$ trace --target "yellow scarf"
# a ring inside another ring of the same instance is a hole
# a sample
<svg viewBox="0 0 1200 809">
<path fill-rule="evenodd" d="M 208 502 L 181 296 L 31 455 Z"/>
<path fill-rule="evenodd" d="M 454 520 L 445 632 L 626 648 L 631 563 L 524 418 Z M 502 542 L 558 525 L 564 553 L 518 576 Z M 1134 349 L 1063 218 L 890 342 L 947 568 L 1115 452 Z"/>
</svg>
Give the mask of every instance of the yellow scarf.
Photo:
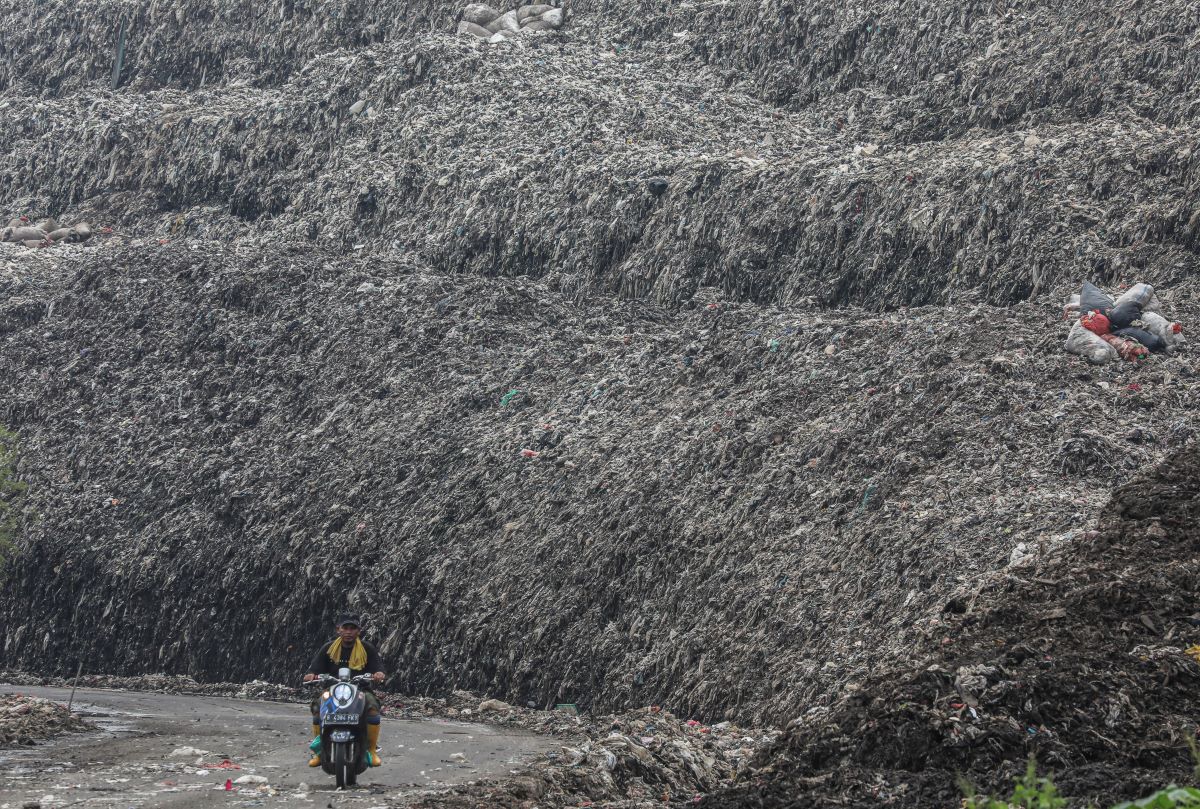
<svg viewBox="0 0 1200 809">
<path fill-rule="evenodd" d="M 354 647 L 351 651 L 348 664 L 352 670 L 364 670 L 368 661 L 367 651 L 361 639 L 356 639 Z M 327 653 L 332 662 L 336 665 L 341 664 L 342 646 L 342 639 L 339 637 L 332 642 Z"/>
</svg>

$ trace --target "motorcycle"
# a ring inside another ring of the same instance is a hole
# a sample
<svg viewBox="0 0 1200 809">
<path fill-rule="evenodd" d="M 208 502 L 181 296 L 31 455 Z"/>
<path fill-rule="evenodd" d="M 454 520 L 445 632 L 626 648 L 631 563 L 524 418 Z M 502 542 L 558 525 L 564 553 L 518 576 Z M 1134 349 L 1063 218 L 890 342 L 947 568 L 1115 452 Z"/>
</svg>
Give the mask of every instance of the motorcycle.
<svg viewBox="0 0 1200 809">
<path fill-rule="evenodd" d="M 355 785 L 358 776 L 369 767 L 366 722 L 366 704 L 358 684 L 372 682 L 371 674 L 352 677 L 349 668 L 340 668 L 337 678 L 324 673 L 305 685 L 325 688 L 320 700 L 320 735 L 310 746 L 320 757 L 322 771 L 335 776 L 337 787 L 342 788 Z"/>
</svg>

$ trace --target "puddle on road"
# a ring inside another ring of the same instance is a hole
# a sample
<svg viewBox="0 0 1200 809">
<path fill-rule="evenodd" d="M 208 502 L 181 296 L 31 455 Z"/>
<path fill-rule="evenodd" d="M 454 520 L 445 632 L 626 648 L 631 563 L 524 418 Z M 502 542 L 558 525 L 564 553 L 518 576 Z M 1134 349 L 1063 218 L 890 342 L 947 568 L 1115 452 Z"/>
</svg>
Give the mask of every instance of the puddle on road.
<svg viewBox="0 0 1200 809">
<path fill-rule="evenodd" d="M 95 719 L 91 720 L 104 732 L 110 733 L 114 735 L 134 733 L 138 730 L 133 723 L 109 717 L 104 719 Z"/>
<path fill-rule="evenodd" d="M 24 766 L 24 762 L 37 758 L 42 762 L 60 746 L 100 733 L 113 738 L 137 732 L 136 725 L 123 717 L 137 715 L 125 714 L 120 718 L 108 712 L 97 709 L 90 710 L 82 709 L 75 712 L 81 717 L 94 724 L 97 729 L 73 733 L 39 742 L 30 746 L 18 749 L 10 749 L 0 752 L 0 770 L 5 777 L 20 778 L 36 773 L 60 772 L 78 769 L 72 765 L 49 765 L 41 764 L 35 768 Z"/>
</svg>

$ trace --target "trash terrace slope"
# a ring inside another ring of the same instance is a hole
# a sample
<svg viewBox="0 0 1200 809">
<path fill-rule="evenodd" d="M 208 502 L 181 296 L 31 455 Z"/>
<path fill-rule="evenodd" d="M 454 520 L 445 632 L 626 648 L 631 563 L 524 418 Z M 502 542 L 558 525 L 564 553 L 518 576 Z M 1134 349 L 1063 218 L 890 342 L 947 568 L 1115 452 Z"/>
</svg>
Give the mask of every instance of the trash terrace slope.
<svg viewBox="0 0 1200 809">
<path fill-rule="evenodd" d="M 600 292 L 676 305 L 707 285 L 741 300 L 891 307 L 944 302 L 977 293 L 992 304 L 1024 300 L 1087 275 L 1102 281 L 1134 275 L 1155 285 L 1170 285 L 1194 270 L 1200 243 L 1200 153 L 1195 125 L 1169 126 L 1130 114 L 1002 132 L 974 130 L 954 140 L 905 145 L 866 124 L 841 132 L 820 111 L 779 111 L 742 92 L 721 90 L 713 69 L 695 71 L 670 46 L 618 53 L 597 51 L 590 43 L 542 37 L 498 47 L 436 35 L 409 50 L 380 45 L 318 56 L 279 89 L 231 86 L 188 92 L 75 94 L 62 99 L 8 98 L 0 138 L 19 146 L 0 155 L 0 184 L 11 190 L 14 212 L 66 211 L 143 236 L 305 240 L 332 250 L 411 253 L 437 270 L 541 278 L 575 297 Z M 655 176 L 668 181 L 661 197 L 647 190 Z M 369 102 L 358 116 L 348 112 L 357 102 Z"/>
<path fill-rule="evenodd" d="M 718 68 L 716 90 L 742 84 L 772 104 L 823 107 L 839 127 L 864 117 L 877 119 L 902 144 L 960 135 L 972 127 L 1020 127 L 1130 114 L 1168 125 L 1195 123 L 1200 112 L 1200 9 L 1185 0 L 1096 4 L 1079 0 L 1021 0 L 1000 6 L 978 0 L 949 6 L 929 0 L 831 6 L 818 0 L 753 3 L 660 3 L 578 0 L 569 4 L 575 39 L 634 50 L 669 43 L 693 65 Z M 404 49 L 431 32 L 450 32 L 458 15 L 455 5 L 399 0 L 312 3 L 294 0 L 245 6 L 210 0 L 107 2 L 78 5 L 59 0 L 42 4 L 34 15 L 14 6 L 9 13 L 9 58 L 0 64 L 0 87 L 34 95 L 60 95 L 110 82 L 124 30 L 121 83 L 137 91 L 237 83 L 274 87 L 295 74 L 310 58 L 332 50 L 378 44 Z"/>
<path fill-rule="evenodd" d="M 845 683 L 903 659 L 938 620 L 957 585 L 1005 565 L 1018 544 L 1071 544 L 1120 479 L 1191 439 L 1198 381 L 1186 356 L 1093 369 L 1060 352 L 1065 328 L 1054 311 L 1033 306 L 913 309 L 888 315 L 718 302 L 670 310 L 636 302 L 577 305 L 534 281 L 440 275 L 407 259 L 350 259 L 316 253 L 306 245 L 120 244 L 102 239 L 95 248 L 5 252 L 0 420 L 20 432 L 33 514 L 23 534 L 19 577 L 4 594 L 4 662 L 52 669 L 80 656 L 112 673 L 139 673 L 143 664 L 212 679 L 288 678 L 343 601 L 367 613 L 403 690 L 415 692 L 463 687 L 514 701 L 602 708 L 657 703 L 685 715 L 780 721 L 836 695 Z M 1162 292 L 1170 313 L 1189 323 L 1200 314 L 1194 285 Z M 147 626 L 115 653 L 114 632 L 127 625 Z M 229 647 L 230 635 L 253 637 L 255 653 Z M 344 579 L 348 553 L 362 574 Z"/>
</svg>

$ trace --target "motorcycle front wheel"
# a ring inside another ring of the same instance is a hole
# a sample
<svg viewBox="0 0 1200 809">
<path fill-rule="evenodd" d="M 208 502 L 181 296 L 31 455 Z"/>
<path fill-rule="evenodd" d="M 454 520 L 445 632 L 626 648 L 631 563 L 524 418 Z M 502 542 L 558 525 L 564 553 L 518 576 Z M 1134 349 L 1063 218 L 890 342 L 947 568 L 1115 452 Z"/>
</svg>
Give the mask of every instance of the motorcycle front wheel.
<svg viewBox="0 0 1200 809">
<path fill-rule="evenodd" d="M 355 758 L 353 754 L 353 743 L 340 742 L 334 744 L 331 759 L 334 766 L 336 784 L 339 789 L 356 785 L 357 774 Z"/>
</svg>

